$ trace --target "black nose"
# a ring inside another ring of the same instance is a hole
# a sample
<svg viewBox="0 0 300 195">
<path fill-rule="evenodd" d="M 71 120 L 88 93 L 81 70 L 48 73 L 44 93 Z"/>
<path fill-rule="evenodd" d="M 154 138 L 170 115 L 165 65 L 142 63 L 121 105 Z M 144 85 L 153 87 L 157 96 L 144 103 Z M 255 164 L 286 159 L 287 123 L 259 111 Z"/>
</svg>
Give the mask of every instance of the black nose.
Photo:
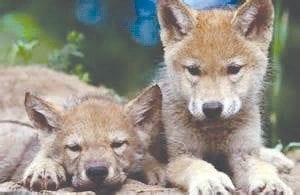
<svg viewBox="0 0 300 195">
<path fill-rule="evenodd" d="M 107 167 L 103 166 L 92 166 L 88 168 L 87 167 L 86 174 L 88 177 L 88 178 L 94 182 L 101 182 L 106 178 L 108 174 L 108 170 Z"/>
<path fill-rule="evenodd" d="M 220 117 L 221 114 L 223 109 L 223 105 L 219 102 L 215 101 L 211 101 L 213 102 L 204 103 L 202 108 L 205 115 L 208 119 L 214 119 Z"/>
</svg>

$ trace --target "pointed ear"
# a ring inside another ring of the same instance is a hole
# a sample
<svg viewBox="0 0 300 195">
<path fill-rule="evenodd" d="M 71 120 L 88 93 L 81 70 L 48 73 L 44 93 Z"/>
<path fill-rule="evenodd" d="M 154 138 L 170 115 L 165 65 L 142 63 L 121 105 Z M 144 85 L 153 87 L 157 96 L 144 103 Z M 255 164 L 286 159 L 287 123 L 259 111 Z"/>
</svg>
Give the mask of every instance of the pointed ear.
<svg viewBox="0 0 300 195">
<path fill-rule="evenodd" d="M 164 46 L 168 46 L 168 45 L 180 40 L 193 29 L 195 21 L 195 19 L 193 16 L 193 10 L 192 10 L 180 0 L 158 0 L 157 10 L 161 31 L 161 39 Z"/>
<path fill-rule="evenodd" d="M 50 103 L 41 99 L 41 98 L 34 96 L 27 92 L 25 95 L 25 103 L 24 101 L 26 111 L 30 120 L 31 120 L 35 128 L 36 128 L 50 132 L 51 132 L 58 128 L 61 121 L 61 117 L 59 111 Z"/>
<path fill-rule="evenodd" d="M 125 107 L 127 112 L 131 116 L 133 117 L 134 125 L 138 127 L 148 135 L 153 136 L 153 134 L 155 134 L 156 129 L 160 123 L 161 119 L 161 115 L 162 97 L 161 91 L 158 85 L 154 85 L 147 88 L 138 96 L 134 99 L 127 103 Z"/>
<path fill-rule="evenodd" d="M 233 20 L 233 24 L 238 31 L 244 36 L 253 41 L 263 44 L 263 46 L 268 48 L 272 38 L 273 29 L 274 11 L 272 0 L 247 0 L 237 11 Z"/>
</svg>

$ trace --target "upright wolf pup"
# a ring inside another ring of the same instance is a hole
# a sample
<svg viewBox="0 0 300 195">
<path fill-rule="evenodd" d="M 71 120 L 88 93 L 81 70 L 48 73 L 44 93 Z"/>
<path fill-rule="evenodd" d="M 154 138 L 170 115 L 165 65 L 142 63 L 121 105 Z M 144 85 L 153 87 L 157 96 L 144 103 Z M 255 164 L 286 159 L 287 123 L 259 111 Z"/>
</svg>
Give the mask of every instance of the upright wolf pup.
<svg viewBox="0 0 300 195">
<path fill-rule="evenodd" d="M 131 173 L 142 167 L 145 158 L 150 136 L 150 132 L 158 122 L 160 117 L 161 95 L 160 90 L 158 86 L 152 86 L 147 89 L 139 96 L 125 105 L 119 104 L 110 97 L 102 96 L 89 95 L 77 98 L 64 108 L 61 108 L 32 95 L 26 94 L 25 104 L 26 110 L 35 127 L 38 129 L 44 130 L 48 138 L 41 145 L 42 148 L 34 160 L 26 170 L 24 184 L 34 190 L 49 189 L 55 190 L 65 181 L 67 176 L 71 177 L 72 186 L 80 190 L 88 190 L 115 187 L 123 183 L 127 176 Z"/>
<path fill-rule="evenodd" d="M 272 37 L 272 29 L 274 14 L 272 0 L 249 0 L 236 10 L 221 10 L 223 9 L 197 11 L 188 7 L 179 0 L 158 0 L 158 12 L 161 29 L 161 37 L 164 47 L 166 69 L 162 71 L 160 80 L 163 97 L 163 107 L 162 116 L 166 131 L 167 147 L 170 158 L 167 171 L 168 180 L 173 184 L 186 189 L 191 194 L 227 194 L 234 191 L 234 186 L 228 176 L 218 171 L 205 160 L 217 157 L 222 157 L 228 160 L 229 168 L 236 187 L 252 194 L 262 193 L 267 194 L 292 194 L 292 190 L 279 178 L 277 171 L 272 165 L 258 158 L 263 144 L 259 104 L 264 86 L 264 80 L 268 64 L 268 50 Z"/>
</svg>

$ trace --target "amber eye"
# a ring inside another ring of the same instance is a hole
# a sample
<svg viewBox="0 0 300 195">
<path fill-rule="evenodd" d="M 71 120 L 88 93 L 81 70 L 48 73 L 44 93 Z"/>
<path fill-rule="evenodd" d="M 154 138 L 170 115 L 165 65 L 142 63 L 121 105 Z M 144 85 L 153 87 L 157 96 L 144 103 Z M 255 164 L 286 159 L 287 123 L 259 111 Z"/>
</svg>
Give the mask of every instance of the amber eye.
<svg viewBox="0 0 300 195">
<path fill-rule="evenodd" d="M 115 141 L 111 143 L 111 147 L 114 148 L 119 148 L 125 144 L 128 144 L 128 141 L 124 140 L 125 141 Z"/>
<path fill-rule="evenodd" d="M 72 144 L 74 145 L 67 145 L 66 148 L 74 152 L 78 152 L 82 150 L 81 146 L 77 144 Z"/>
<path fill-rule="evenodd" d="M 194 65 L 190 66 L 187 66 L 186 68 L 191 75 L 195 76 L 199 76 L 201 73 L 201 72 L 198 66 Z"/>
<path fill-rule="evenodd" d="M 227 74 L 234 75 L 238 74 L 240 72 L 241 68 L 241 66 L 233 65 L 231 65 L 227 67 Z"/>
</svg>

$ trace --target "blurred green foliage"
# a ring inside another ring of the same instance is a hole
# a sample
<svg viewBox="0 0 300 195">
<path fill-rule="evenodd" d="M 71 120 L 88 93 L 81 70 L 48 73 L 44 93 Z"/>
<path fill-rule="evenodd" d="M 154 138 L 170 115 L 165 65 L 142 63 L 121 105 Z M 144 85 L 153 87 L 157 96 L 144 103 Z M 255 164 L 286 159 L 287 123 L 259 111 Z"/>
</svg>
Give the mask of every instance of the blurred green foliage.
<svg viewBox="0 0 300 195">
<path fill-rule="evenodd" d="M 36 19 L 30 15 L 22 12 L 8 12 L 0 16 L 0 63 L 7 66 L 10 65 L 35 63 L 36 64 L 46 64 L 47 60 L 47 54 L 52 50 L 58 45 L 56 40 L 52 38 L 49 34 L 44 31 L 38 23 Z"/>
<path fill-rule="evenodd" d="M 80 33 L 74 32 L 76 31 L 71 31 L 67 36 L 67 42 L 61 49 L 57 50 L 55 50 L 49 54 L 48 58 L 48 62 L 50 67 L 54 67 L 55 69 L 63 71 L 68 72 L 70 68 L 70 66 L 72 66 L 71 62 L 71 58 L 73 57 L 82 58 L 84 57 L 84 55 L 80 50 L 80 45 L 84 38 L 84 36 Z"/>
<path fill-rule="evenodd" d="M 65 61 L 71 60 L 71 65 L 74 69 L 74 72 L 83 71 L 89 73 L 90 83 L 96 85 L 102 84 L 115 89 L 120 95 L 133 95 L 140 89 L 148 84 L 151 80 L 158 63 L 162 61 L 162 50 L 159 44 L 154 47 L 144 47 L 136 42 L 131 36 L 130 32 L 127 27 L 129 23 L 135 19 L 134 1 L 130 0 L 121 1 L 113 0 L 103 0 L 104 17 L 102 22 L 94 25 L 86 25 L 79 22 L 76 17 L 76 2 L 65 0 L 46 0 L 42 1 L 34 0 L 26 0 L 22 1 L 12 0 L 1 0 L 0 6 L 0 64 L 8 64 L 8 54 L 7 48 L 19 40 L 25 40 L 29 41 L 36 40 L 40 43 L 33 50 L 33 54 L 30 63 L 47 65 L 48 61 L 48 54 L 55 50 L 59 50 L 63 53 L 67 50 L 66 55 L 62 55 L 53 54 L 57 59 L 60 58 Z M 80 45 L 80 52 L 84 54 L 83 58 L 69 55 L 74 48 L 63 49 L 67 44 L 64 37 L 73 29 L 84 34 L 86 38 Z M 17 57 L 14 64 L 23 64 L 24 62 L 22 58 Z M 82 68 L 75 68 L 76 64 L 81 64 Z M 28 18 L 25 21 L 18 16 Z M 3 19 L 6 25 L 1 25 Z M 82 74 L 82 77 L 87 77 Z"/>
<path fill-rule="evenodd" d="M 13 44 L 11 49 L 9 53 L 9 64 L 11 65 L 15 64 L 15 61 L 18 57 L 22 58 L 23 62 L 26 64 L 28 64 L 30 61 L 32 57 L 33 53 L 33 49 L 38 45 L 38 41 L 35 40 L 27 42 L 26 41 L 18 40 L 17 42 Z"/>
<path fill-rule="evenodd" d="M 272 57 L 271 59 L 272 77 L 273 75 L 272 84 L 272 92 L 270 97 L 271 105 L 270 122 L 271 120 L 271 145 L 276 145 L 279 139 L 278 133 L 279 131 L 278 124 L 278 116 L 280 113 L 280 105 L 281 95 L 283 67 L 282 56 L 283 56 L 286 45 L 288 35 L 289 15 L 287 10 L 283 10 L 282 5 L 282 0 L 275 0 L 275 14 L 274 31 L 274 35 L 272 47 L 271 52 Z"/>
<path fill-rule="evenodd" d="M 75 31 L 71 31 L 67 36 L 67 42 L 61 49 L 57 50 L 55 50 L 49 54 L 48 59 L 48 66 L 57 70 L 76 75 L 82 80 L 86 82 L 90 82 L 90 78 L 89 73 L 85 71 L 84 66 L 83 64 L 79 63 L 73 63 L 73 58 L 83 58 L 84 56 L 80 48 L 83 40 L 84 40 L 84 35 Z"/>
<path fill-rule="evenodd" d="M 288 145 L 289 142 L 299 142 L 300 136 L 300 127 L 298 109 L 300 105 L 298 100 L 300 97 L 300 90 L 299 85 L 295 84 L 300 81 L 298 76 L 300 72 L 298 64 L 299 62 L 298 55 L 300 48 L 299 12 L 297 11 L 299 8 L 299 2 L 295 4 L 295 1 L 289 1 L 275 0 L 274 3 L 276 11 L 274 29 L 274 38 L 271 51 L 272 73 L 273 77 L 272 84 L 272 91 L 270 94 L 269 101 L 271 102 L 270 109 L 270 117 L 271 125 L 269 129 L 269 134 L 271 138 L 270 145 L 275 146 L 280 139 L 285 152 L 290 148 L 293 148 Z"/>
<path fill-rule="evenodd" d="M 0 24 L 3 30 L 10 33 L 16 34 L 16 36 L 21 37 L 24 39 L 29 40 L 36 38 L 39 34 L 39 27 L 35 19 L 29 15 L 28 15 L 24 13 L 12 13 L 14 12 L 4 15 L 1 19 L 1 20 Z"/>
</svg>

